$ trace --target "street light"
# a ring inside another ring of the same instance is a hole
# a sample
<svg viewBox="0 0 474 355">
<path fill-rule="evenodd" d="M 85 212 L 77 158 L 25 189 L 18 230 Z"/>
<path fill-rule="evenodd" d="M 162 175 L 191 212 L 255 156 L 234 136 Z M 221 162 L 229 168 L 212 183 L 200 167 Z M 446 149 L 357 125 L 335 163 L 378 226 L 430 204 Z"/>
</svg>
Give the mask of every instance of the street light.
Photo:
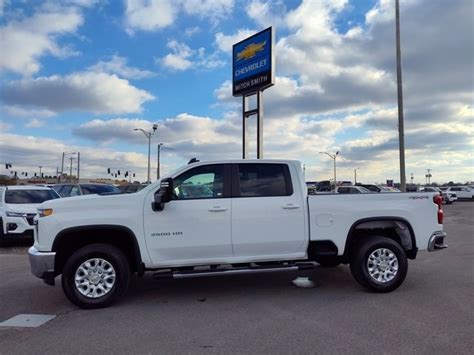
<svg viewBox="0 0 474 355">
<path fill-rule="evenodd" d="M 361 168 L 358 167 L 354 169 L 354 185 L 358 184 L 357 183 L 357 170 Z"/>
<path fill-rule="evenodd" d="M 158 125 L 157 124 L 153 124 L 152 129 L 152 131 L 147 131 L 143 129 L 139 128 L 135 128 L 134 131 L 141 131 L 145 136 L 148 140 L 148 158 L 147 177 L 147 183 L 150 183 L 150 163 L 151 143 L 151 138 L 155 133 L 158 127 Z"/>
<path fill-rule="evenodd" d="M 161 150 L 176 150 L 173 148 L 167 147 L 162 144 L 164 143 L 159 143 L 157 146 L 157 181 L 160 177 L 160 154 Z"/>
<path fill-rule="evenodd" d="M 336 159 L 339 154 L 339 150 L 338 152 L 337 150 L 335 154 L 331 154 L 327 152 L 319 152 L 320 154 L 324 154 L 328 155 L 332 160 L 333 158 L 334 166 L 334 191 L 336 188 L 337 183 L 336 174 Z"/>
</svg>

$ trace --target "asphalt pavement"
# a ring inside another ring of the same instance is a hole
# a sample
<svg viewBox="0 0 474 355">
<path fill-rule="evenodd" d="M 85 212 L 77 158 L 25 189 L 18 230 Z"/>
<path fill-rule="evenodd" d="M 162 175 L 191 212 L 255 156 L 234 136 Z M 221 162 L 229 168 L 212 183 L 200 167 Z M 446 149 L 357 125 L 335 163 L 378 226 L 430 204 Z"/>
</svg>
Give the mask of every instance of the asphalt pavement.
<svg viewBox="0 0 474 355">
<path fill-rule="evenodd" d="M 375 353 L 398 354 L 474 354 L 474 202 L 459 202 L 445 207 L 445 230 L 448 234 L 449 249 L 434 253 L 421 252 L 416 260 L 410 261 L 407 279 L 399 289 L 389 294 L 376 294 L 365 291 L 352 278 L 347 265 L 331 269 L 318 268 L 314 271 L 173 280 L 154 280 L 150 273 L 141 278 L 135 277 L 127 294 L 110 308 L 97 310 L 82 310 L 72 305 L 64 296 L 59 282 L 52 288 L 30 274 L 25 246 L 0 249 L 0 322 L 20 314 L 38 314 L 57 315 L 54 319 L 37 328 L 0 327 L 0 354 L 32 353 L 65 354 L 73 353 L 134 354 L 151 353 L 168 354 L 197 353 L 222 354 L 317 353 L 321 354 L 342 353 L 360 354 Z M 317 284 L 316 288 L 307 289 L 295 287 L 290 280 L 308 274 Z"/>
</svg>

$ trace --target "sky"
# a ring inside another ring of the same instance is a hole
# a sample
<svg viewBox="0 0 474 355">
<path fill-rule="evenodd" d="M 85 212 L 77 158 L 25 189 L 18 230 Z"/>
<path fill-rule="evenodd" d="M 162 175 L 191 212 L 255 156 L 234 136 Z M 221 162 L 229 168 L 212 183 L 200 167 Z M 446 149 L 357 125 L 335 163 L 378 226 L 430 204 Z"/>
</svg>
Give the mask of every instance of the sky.
<svg viewBox="0 0 474 355">
<path fill-rule="evenodd" d="M 269 26 L 275 27 L 275 85 L 264 91 L 264 158 L 299 159 L 305 166 L 306 180 L 326 180 L 332 177 L 332 159 L 319 152 L 339 153 L 337 160 L 338 180 L 353 180 L 356 168 L 358 181 L 369 183 L 399 180 L 394 0 L 273 0 L 82 0 L 44 1 L 0 0 L 0 174 L 9 174 L 4 164 L 9 162 L 17 172 L 42 172 L 54 175 L 61 162 L 62 152 L 81 152 L 81 177 L 106 178 L 108 169 L 135 172 L 139 180 L 146 181 L 147 139 L 137 128 L 149 130 L 155 122 L 159 126 L 152 140 L 152 177 L 155 177 L 157 144 L 163 143 L 161 171 L 165 173 L 184 164 L 194 157 L 200 160 L 237 159 L 241 157 L 242 133 L 241 98 L 232 97 L 231 45 Z M 474 133 L 474 27 L 473 23 L 474 3 L 470 0 L 400 0 L 407 182 L 425 183 L 426 169 L 431 169 L 432 182 L 474 181 L 473 139 Z M 256 121 L 249 121 L 250 158 L 256 156 Z"/>
</svg>

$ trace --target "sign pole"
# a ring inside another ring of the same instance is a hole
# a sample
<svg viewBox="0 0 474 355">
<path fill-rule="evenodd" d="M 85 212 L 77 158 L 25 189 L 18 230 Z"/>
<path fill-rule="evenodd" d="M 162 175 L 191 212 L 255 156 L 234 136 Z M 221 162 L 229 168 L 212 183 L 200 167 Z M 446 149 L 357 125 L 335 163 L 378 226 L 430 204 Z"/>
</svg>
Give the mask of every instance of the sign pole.
<svg viewBox="0 0 474 355">
<path fill-rule="evenodd" d="M 273 50 L 275 43 L 275 33 L 274 28 L 270 27 L 245 39 L 233 45 L 232 78 L 232 92 L 233 96 L 242 96 L 242 158 L 247 160 L 248 154 L 248 140 L 247 134 L 249 117 L 257 114 L 257 159 L 263 159 L 263 90 L 273 85 L 275 81 L 274 66 L 275 60 Z M 255 109 L 248 109 L 248 97 L 256 94 L 257 106 Z"/>
<path fill-rule="evenodd" d="M 257 94 L 257 112 L 258 110 L 257 117 L 257 159 L 263 159 L 263 90 L 259 90 Z"/>
<path fill-rule="evenodd" d="M 247 99 L 246 95 L 242 95 L 242 125 L 243 123 L 242 132 L 242 157 L 243 159 L 247 159 L 248 149 L 247 130 L 248 126 L 247 122 L 246 107 Z"/>
</svg>

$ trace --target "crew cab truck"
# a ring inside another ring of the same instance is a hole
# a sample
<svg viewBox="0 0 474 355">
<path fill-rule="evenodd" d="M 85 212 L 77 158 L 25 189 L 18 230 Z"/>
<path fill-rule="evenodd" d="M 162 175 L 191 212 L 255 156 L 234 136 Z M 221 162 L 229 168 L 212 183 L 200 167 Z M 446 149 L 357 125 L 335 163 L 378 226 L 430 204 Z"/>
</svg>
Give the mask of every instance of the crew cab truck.
<svg viewBox="0 0 474 355">
<path fill-rule="evenodd" d="M 54 286 L 55 277 L 62 274 L 62 287 L 69 300 L 83 308 L 106 307 L 126 291 L 132 273 L 142 274 L 146 271 L 155 271 L 157 276 L 179 278 L 293 270 L 313 268 L 316 262 L 326 267 L 347 263 L 356 281 L 371 291 L 388 292 L 400 286 L 405 278 L 408 266 L 407 259 L 415 259 L 418 250 L 439 250 L 446 247 L 442 221 L 441 197 L 437 194 L 418 193 L 345 195 L 341 194 L 308 196 L 300 162 L 285 160 L 238 160 L 234 161 L 198 162 L 185 166 L 134 194 L 124 195 L 90 195 L 44 202 L 38 210 L 34 245 L 28 250 L 32 273 Z"/>
</svg>

